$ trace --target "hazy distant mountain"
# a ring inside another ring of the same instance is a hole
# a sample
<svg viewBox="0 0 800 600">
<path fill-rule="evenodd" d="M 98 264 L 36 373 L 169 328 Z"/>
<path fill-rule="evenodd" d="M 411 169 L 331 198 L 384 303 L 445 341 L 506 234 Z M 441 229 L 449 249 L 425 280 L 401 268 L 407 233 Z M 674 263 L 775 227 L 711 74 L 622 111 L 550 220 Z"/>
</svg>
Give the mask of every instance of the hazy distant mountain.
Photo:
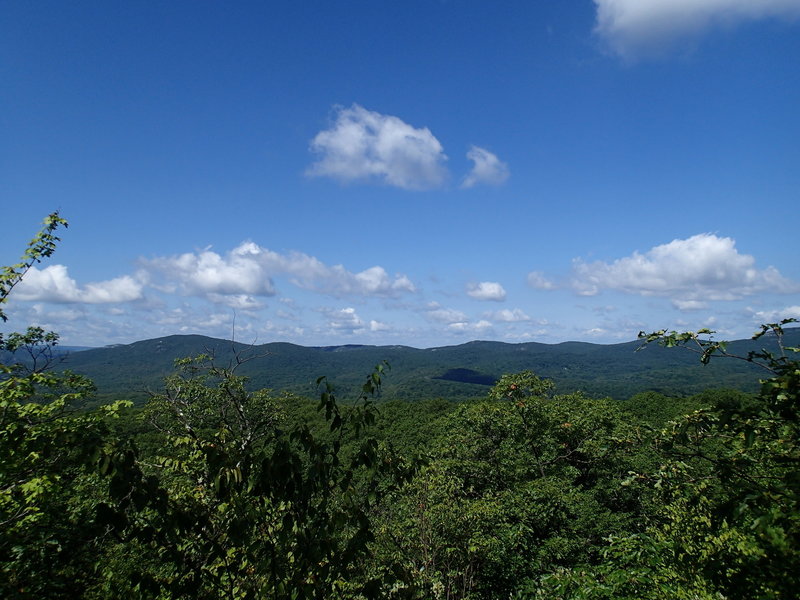
<svg viewBox="0 0 800 600">
<path fill-rule="evenodd" d="M 174 359 L 204 353 L 213 354 L 218 363 L 227 365 L 237 353 L 256 357 L 240 366 L 239 372 L 250 377 L 252 387 L 285 390 L 310 396 L 315 394 L 315 380 L 325 374 L 344 400 L 356 394 L 361 382 L 380 361 L 388 361 L 391 368 L 385 380 L 383 396 L 387 398 L 419 399 L 436 397 L 465 398 L 482 396 L 501 374 L 529 369 L 541 376 L 553 379 L 560 393 L 579 389 L 593 395 L 624 399 L 640 391 L 653 390 L 679 395 L 696 393 L 710 387 L 726 387 L 755 391 L 759 377 L 765 373 L 747 362 L 728 359 L 715 359 L 705 367 L 699 363 L 697 355 L 684 349 L 667 349 L 652 345 L 637 352 L 639 341 L 608 345 L 574 342 L 555 344 L 528 343 L 512 344 L 497 342 L 476 341 L 454 346 L 420 349 L 403 346 L 374 346 L 350 345 L 327 347 L 305 347 L 287 343 L 274 343 L 252 346 L 196 335 L 176 335 L 166 337 L 70 353 L 63 364 L 64 368 L 88 375 L 96 382 L 100 396 L 126 396 L 139 400 L 147 397 L 147 390 L 158 391 L 164 376 L 171 373 Z M 744 340 L 731 343 L 728 350 L 741 355 L 775 342 L 763 339 L 758 341 Z M 787 345 L 800 345 L 800 327 L 787 331 Z"/>
</svg>

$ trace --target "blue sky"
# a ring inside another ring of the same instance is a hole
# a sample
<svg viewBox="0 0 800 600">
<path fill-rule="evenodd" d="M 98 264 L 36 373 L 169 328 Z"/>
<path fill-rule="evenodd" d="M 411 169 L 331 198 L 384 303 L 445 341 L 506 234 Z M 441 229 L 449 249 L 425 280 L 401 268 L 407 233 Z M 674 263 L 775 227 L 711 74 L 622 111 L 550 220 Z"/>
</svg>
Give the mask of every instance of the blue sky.
<svg viewBox="0 0 800 600">
<path fill-rule="evenodd" d="M 32 270 L 10 298 L 8 331 L 36 323 L 59 332 L 66 344 L 104 345 L 185 332 L 228 337 L 250 342 L 288 341 L 308 345 L 355 343 L 440 346 L 476 339 L 554 342 L 577 340 L 611 343 L 633 339 L 639 330 L 715 328 L 722 337 L 747 337 L 762 322 L 800 314 L 800 242 L 797 234 L 800 176 L 800 0 L 588 0 L 565 2 L 398 1 L 394 2 L 3 2 L 0 6 L 0 198 L 2 205 L 1 263 L 14 263 L 46 214 L 57 209 L 71 222 L 54 257 Z"/>
</svg>

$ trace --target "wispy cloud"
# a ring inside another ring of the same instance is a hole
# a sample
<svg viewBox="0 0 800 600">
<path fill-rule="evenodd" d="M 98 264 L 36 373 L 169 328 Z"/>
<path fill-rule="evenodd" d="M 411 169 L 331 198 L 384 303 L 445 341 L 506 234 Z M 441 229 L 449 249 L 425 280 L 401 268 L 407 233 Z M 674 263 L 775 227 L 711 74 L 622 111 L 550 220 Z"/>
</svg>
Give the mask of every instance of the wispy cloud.
<svg viewBox="0 0 800 600">
<path fill-rule="evenodd" d="M 556 288 L 556 284 L 544 276 L 546 275 L 539 271 L 533 271 L 528 274 L 527 279 L 529 285 L 534 288 L 545 290 L 552 290 Z"/>
<path fill-rule="evenodd" d="M 684 311 L 691 311 L 700 310 L 708 308 L 708 303 L 703 301 L 698 300 L 694 300 L 674 299 L 672 302 L 673 306 L 679 310 Z"/>
<path fill-rule="evenodd" d="M 311 141 L 310 150 L 318 155 L 318 160 L 306 170 L 308 176 L 328 176 L 347 182 L 356 181 L 379 182 L 406 189 L 430 189 L 442 186 L 449 176 L 444 164 L 447 158 L 440 143 L 428 128 L 416 128 L 397 117 L 368 110 L 354 103 L 350 108 L 338 107 L 335 120 L 331 128 L 319 132 Z"/>
<path fill-rule="evenodd" d="M 525 312 L 518 308 L 512 309 L 514 310 L 505 309 L 485 314 L 486 318 L 501 322 L 512 323 L 530 321 L 531 319 Z"/>
<path fill-rule="evenodd" d="M 716 26 L 730 26 L 746 21 L 772 17 L 786 19 L 800 18 L 800 4 L 795 0 L 594 0 L 597 8 L 595 31 L 606 41 L 612 51 L 623 58 L 629 60 L 655 55 L 674 48 L 679 43 L 693 40 L 706 31 Z"/>
<path fill-rule="evenodd" d="M 451 332 L 466 333 L 484 333 L 492 329 L 493 327 L 492 323 L 486 320 L 480 320 L 476 322 L 469 322 L 465 321 L 452 323 L 448 324 L 448 328 Z"/>
<path fill-rule="evenodd" d="M 508 178 L 510 174 L 509 167 L 494 154 L 483 148 L 473 145 L 467 153 L 467 158 L 473 162 L 473 166 L 471 170 L 464 179 L 462 183 L 462 188 L 469 188 L 481 183 L 493 185 L 499 185 L 505 182 Z"/>
<path fill-rule="evenodd" d="M 791 293 L 800 290 L 800 285 L 785 278 L 774 267 L 756 268 L 754 256 L 738 253 L 733 239 L 705 233 L 657 246 L 642 254 L 638 252 L 610 263 L 599 261 L 587 263 L 577 258 L 573 264 L 573 288 L 582 295 L 590 296 L 607 289 L 648 296 L 679 297 L 683 300 L 732 300 L 759 292 Z"/>
</svg>

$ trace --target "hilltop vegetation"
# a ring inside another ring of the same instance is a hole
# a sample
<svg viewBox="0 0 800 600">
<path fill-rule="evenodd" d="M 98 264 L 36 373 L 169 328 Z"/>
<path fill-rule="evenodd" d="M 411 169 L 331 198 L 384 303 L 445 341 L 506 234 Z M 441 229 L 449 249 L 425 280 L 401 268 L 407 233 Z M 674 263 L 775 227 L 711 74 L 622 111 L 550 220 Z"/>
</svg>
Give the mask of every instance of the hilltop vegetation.
<svg viewBox="0 0 800 600">
<path fill-rule="evenodd" d="M 426 398 L 471 399 L 482 397 L 504 373 L 532 370 L 540 376 L 552 379 L 561 393 L 580 391 L 599 397 L 609 396 L 623 401 L 638 393 L 652 391 L 678 397 L 693 395 L 710 388 L 731 388 L 749 392 L 757 391 L 758 368 L 743 361 L 719 361 L 703 367 L 690 352 L 672 352 L 664 348 L 649 346 L 637 352 L 643 346 L 639 341 L 610 345 L 571 342 L 562 344 L 473 342 L 456 346 L 422 349 L 400 346 L 360 346 L 304 347 L 286 343 L 272 343 L 254 346 L 196 335 L 174 335 L 130 344 L 69 353 L 61 366 L 91 378 L 97 386 L 100 398 L 113 399 L 126 398 L 142 404 L 174 368 L 174 359 L 206 353 L 213 355 L 220 364 L 225 364 L 239 354 L 255 357 L 241 367 L 240 373 L 247 376 L 253 389 L 267 388 L 307 396 L 315 395 L 315 378 L 324 373 L 338 389 L 352 389 L 376 363 L 386 360 L 391 367 L 391 375 L 381 391 L 385 399 L 421 400 Z M 765 341 L 741 340 L 730 345 L 731 352 L 744 355 L 763 346 Z M 788 345 L 800 345 L 800 328 L 786 330 Z"/>
<path fill-rule="evenodd" d="M 317 401 L 261 388 L 242 374 L 255 362 L 242 352 L 182 358 L 142 408 L 124 400 L 89 411 L 96 389 L 86 376 L 49 370 L 57 335 L 35 328 L 0 339 L 8 358 L 24 347 L 37 349 L 34 363 L 0 363 L 0 595 L 5 598 L 280 599 L 490 599 L 499 598 L 660 599 L 793 598 L 800 583 L 800 365 L 782 322 L 766 325 L 753 340 L 755 349 L 770 335 L 776 352 L 754 350 L 738 360 L 762 371 L 759 392 L 707 390 L 690 397 L 671 397 L 650 390 L 621 403 L 582 392 L 563 392 L 550 380 L 528 371 L 503 375 L 476 400 L 457 403 L 440 399 L 375 403 L 388 378 L 384 363 L 366 370 L 354 398 L 342 403 L 331 381 L 317 379 Z M 0 305 L 32 264 L 52 254 L 62 220 L 53 214 L 18 265 L 0 274 Z M 659 344 L 694 348 L 711 365 L 745 346 L 712 342 L 706 334 L 657 332 L 646 338 L 648 354 Z M 157 355 L 166 357 L 185 338 L 165 338 Z M 350 348 L 338 352 L 319 348 L 321 355 L 334 356 L 364 349 Z M 456 348 L 466 357 L 481 343 Z"/>
</svg>

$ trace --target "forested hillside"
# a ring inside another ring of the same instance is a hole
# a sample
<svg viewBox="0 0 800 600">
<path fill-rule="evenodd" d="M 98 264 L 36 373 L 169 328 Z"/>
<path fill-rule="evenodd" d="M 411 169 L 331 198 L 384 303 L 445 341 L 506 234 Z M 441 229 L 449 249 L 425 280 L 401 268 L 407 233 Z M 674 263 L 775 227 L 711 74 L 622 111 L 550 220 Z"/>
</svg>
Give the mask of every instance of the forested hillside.
<svg viewBox="0 0 800 600">
<path fill-rule="evenodd" d="M 250 345 L 194 335 L 182 335 L 142 341 L 131 344 L 68 353 L 61 366 L 90 377 L 96 383 L 100 398 L 126 398 L 141 402 L 146 400 L 148 391 L 157 390 L 164 377 L 172 371 L 175 359 L 204 353 L 213 354 L 220 364 L 227 364 L 238 354 L 253 358 L 241 367 L 240 373 L 249 377 L 252 388 L 267 388 L 304 395 L 315 395 L 315 378 L 325 374 L 336 387 L 347 389 L 356 386 L 363 375 L 379 362 L 387 361 L 391 367 L 391 376 L 383 386 L 383 396 L 388 399 L 419 400 L 429 398 L 464 399 L 482 397 L 504 373 L 531 370 L 554 381 L 559 392 L 568 393 L 580 390 L 598 397 L 609 396 L 621 401 L 646 390 L 677 396 L 693 395 L 709 388 L 731 388 L 755 393 L 758 369 L 743 361 L 718 361 L 703 367 L 690 352 L 674 352 L 655 346 L 643 347 L 640 341 L 611 345 L 571 342 L 558 344 L 481 342 L 477 341 L 457 346 L 422 349 L 399 346 L 343 346 L 312 348 L 285 343 Z M 773 345 L 773 341 L 761 339 L 757 342 L 746 339 L 731 343 L 730 352 L 742 355 Z M 800 345 L 800 329 L 786 329 L 788 345 Z"/>
</svg>

